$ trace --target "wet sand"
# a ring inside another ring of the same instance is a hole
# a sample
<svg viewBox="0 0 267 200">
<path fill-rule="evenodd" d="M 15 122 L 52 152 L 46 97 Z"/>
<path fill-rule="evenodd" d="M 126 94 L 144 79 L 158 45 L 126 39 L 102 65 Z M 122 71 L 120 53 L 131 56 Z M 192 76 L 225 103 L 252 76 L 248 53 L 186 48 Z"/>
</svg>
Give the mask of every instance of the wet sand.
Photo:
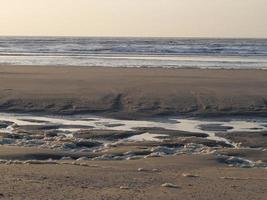
<svg viewBox="0 0 267 200">
<path fill-rule="evenodd" d="M 176 115 L 180 114 L 195 115 L 231 115 L 236 114 L 241 115 L 250 114 L 267 116 L 267 71 L 261 70 L 210 70 L 188 69 L 172 69 L 122 68 L 71 67 L 23 66 L 0 66 L 0 111 L 35 112 L 63 114 L 86 113 L 94 113 L 108 116 L 124 118 L 136 118 L 163 115 Z"/>
<path fill-rule="evenodd" d="M 258 132 L 248 132 L 242 131 L 244 132 L 240 132 L 222 133 L 217 133 L 218 136 L 226 138 L 232 141 L 239 144 L 239 146 L 245 147 L 256 148 L 267 148 L 267 133 L 266 131 Z"/>
<path fill-rule="evenodd" d="M 164 200 L 177 199 L 220 200 L 227 199 L 246 200 L 257 199 L 262 200 L 266 199 L 266 194 L 267 180 L 266 169 L 260 169 L 232 168 L 220 163 L 213 155 L 180 155 L 178 156 L 169 156 L 162 158 L 154 158 L 126 161 L 82 161 L 81 165 L 74 165 L 69 162 L 60 162 L 57 164 L 0 164 L 0 198 L 5 199 L 91 199 L 134 199 L 143 200 L 153 199 Z M 176 185 L 178 188 L 162 187 L 163 183 L 170 183 Z M 199 177 L 187 177 L 183 176 L 184 173 L 197 176 Z M 2 148 L 2 153 L 6 152 Z"/>
<path fill-rule="evenodd" d="M 261 131 L 254 134 L 249 132 L 218 133 L 217 135 L 239 144 L 240 148 L 236 148 L 222 141 L 216 141 L 208 139 L 205 133 L 168 130 L 154 127 L 137 127 L 135 131 L 139 134 L 147 132 L 164 135 L 165 141 L 148 141 L 124 142 L 99 151 L 73 151 L 69 145 L 82 145 L 87 148 L 100 145 L 97 140 L 93 144 L 91 140 L 96 138 L 113 140 L 120 138 L 129 137 L 137 133 L 130 131 L 90 130 L 78 132 L 75 140 L 59 136 L 52 129 L 77 128 L 91 128 L 83 125 L 70 126 L 66 125 L 49 124 L 40 126 L 32 125 L 13 126 L 15 133 L 4 132 L 0 134 L 1 142 L 6 145 L 0 145 L 0 164 L 0 199 L 151 199 L 165 200 L 178 199 L 221 200 L 235 199 L 239 200 L 266 199 L 267 178 L 266 173 L 266 132 Z M 227 115 L 240 115 L 267 116 L 267 71 L 261 70 L 214 70 L 180 69 L 95 68 L 77 67 L 58 67 L 0 66 L 0 112 L 31 112 L 53 114 L 95 114 L 120 118 L 128 118 L 133 119 L 166 115 L 177 115 L 181 114 L 210 116 Z M 232 129 L 232 127 L 219 124 L 207 124 L 199 128 L 205 131 L 212 131 L 219 132 Z M 109 154 L 124 157 L 128 151 L 139 158 L 138 160 L 113 160 L 108 157 Z M 159 149 L 166 151 L 166 155 L 155 158 L 146 157 L 152 155 L 157 155 Z M 32 148 L 24 148 L 22 144 L 31 146 L 45 138 L 47 140 Z M 42 148 L 48 144 L 54 144 L 53 139 L 58 147 L 54 149 Z M 116 128 L 124 124 L 107 124 L 105 128 Z M 75 160 L 84 157 L 90 158 L 99 158 L 103 161 L 91 160 Z M 29 119 L 29 123 L 43 123 L 43 120 Z M 176 153 L 168 153 L 173 147 L 178 148 L 183 147 Z M 2 121 L 0 125 L 4 129 L 9 126 L 8 122 Z M 182 173 L 188 173 L 199 177 L 183 177 Z M 70 156 L 72 160 L 59 160 Z M 254 162 L 252 166 L 245 158 Z M 17 140 L 21 143 L 8 143 Z M 46 161 L 51 158 L 58 161 Z M 174 187 L 162 187 L 163 184 Z M 40 160 L 31 162 L 26 160 Z"/>
</svg>

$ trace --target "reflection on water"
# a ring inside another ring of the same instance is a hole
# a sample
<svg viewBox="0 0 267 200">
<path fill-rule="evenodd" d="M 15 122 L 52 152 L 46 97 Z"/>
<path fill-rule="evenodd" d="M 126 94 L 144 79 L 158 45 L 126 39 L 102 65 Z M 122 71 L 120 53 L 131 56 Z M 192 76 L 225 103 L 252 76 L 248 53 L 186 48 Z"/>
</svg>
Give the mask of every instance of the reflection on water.
<svg viewBox="0 0 267 200">
<path fill-rule="evenodd" d="M 209 130 L 205 130 L 201 129 L 201 125 L 217 125 L 223 127 L 232 127 L 224 131 L 231 132 L 251 132 L 262 131 L 267 130 L 266 124 L 267 120 L 266 118 L 233 118 L 210 120 L 207 118 L 202 119 L 198 118 L 186 118 L 170 117 L 161 119 L 141 120 L 123 120 L 107 118 L 95 116 L 86 115 L 62 116 L 46 116 L 18 114 L 0 113 L 0 121 L 8 121 L 13 122 L 19 126 L 32 125 L 46 125 L 50 124 L 65 125 L 69 126 L 65 128 L 60 128 L 60 130 L 74 132 L 80 130 L 77 126 L 84 126 L 84 128 L 112 130 L 133 130 L 134 128 L 147 127 L 155 127 L 173 130 L 177 130 L 191 132 L 204 133 L 209 134 L 211 139 L 219 139 L 214 136 L 214 134 L 219 131 Z M 12 131 L 12 126 L 7 126 L 9 127 L 0 129 L 1 132 Z"/>
<path fill-rule="evenodd" d="M 240 148 L 238 145 L 222 137 L 216 136 L 217 132 L 258 132 L 267 131 L 267 118 L 256 118 L 252 117 L 242 118 L 192 118 L 170 117 L 142 120 L 123 120 L 106 118 L 97 116 L 85 115 L 61 116 L 40 116 L 40 115 L 0 113 L 0 145 L 27 147 L 35 147 L 47 149 L 63 150 L 67 152 L 79 152 L 100 153 L 89 159 L 103 160 L 138 159 L 142 158 L 157 157 L 167 155 L 177 155 L 185 153 L 191 154 L 216 153 L 216 149 L 233 148 Z M 266 167 L 267 163 L 260 163 L 254 162 L 241 158 L 217 154 L 226 163 L 233 166 L 258 167 Z M 259 149 L 259 151 L 265 151 L 265 149 Z M 245 146 L 244 149 L 249 149 Z"/>
</svg>

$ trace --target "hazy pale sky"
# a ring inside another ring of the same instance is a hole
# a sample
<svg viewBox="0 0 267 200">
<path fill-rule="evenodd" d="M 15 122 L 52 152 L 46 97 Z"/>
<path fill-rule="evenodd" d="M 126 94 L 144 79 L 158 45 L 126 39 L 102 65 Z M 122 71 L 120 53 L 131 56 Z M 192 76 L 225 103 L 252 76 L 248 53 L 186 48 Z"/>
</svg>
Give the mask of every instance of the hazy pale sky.
<svg viewBox="0 0 267 200">
<path fill-rule="evenodd" d="M 150 36 L 191 37 L 267 37 L 267 0 L 0 0 L 0 35 L 45 35 L 78 36 Z"/>
</svg>

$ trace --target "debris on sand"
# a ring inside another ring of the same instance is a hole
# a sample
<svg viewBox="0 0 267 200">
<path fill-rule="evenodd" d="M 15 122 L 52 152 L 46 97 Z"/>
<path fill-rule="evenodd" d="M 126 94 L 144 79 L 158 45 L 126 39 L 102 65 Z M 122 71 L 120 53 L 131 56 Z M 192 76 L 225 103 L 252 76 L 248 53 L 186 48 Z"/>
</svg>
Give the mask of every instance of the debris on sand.
<svg viewBox="0 0 267 200">
<path fill-rule="evenodd" d="M 143 158 L 142 156 L 129 156 L 131 157 L 126 157 L 126 160 L 135 160 Z"/>
<path fill-rule="evenodd" d="M 245 178 L 231 177 L 220 177 L 221 179 L 230 180 L 249 180 L 249 178 Z"/>
<path fill-rule="evenodd" d="M 16 160 L 0 160 L 0 164 L 12 165 L 13 163 L 13 165 L 28 164 L 60 164 L 56 161 L 50 160 L 41 161 L 43 160 L 28 160 L 24 161 Z"/>
<path fill-rule="evenodd" d="M 93 164 L 89 165 L 89 167 L 99 168 L 101 166 L 97 165 L 91 165 Z"/>
<path fill-rule="evenodd" d="M 32 160 L 28 160 L 23 162 L 25 164 L 58 164 L 58 162 L 54 161 L 47 160 L 47 161 Z"/>
<path fill-rule="evenodd" d="M 223 155 L 218 154 L 217 157 L 219 161 L 220 162 L 228 164 L 228 166 L 233 167 L 250 168 L 266 168 L 267 166 L 267 162 L 262 162 L 264 161 L 259 160 L 255 162 L 256 161 L 249 160 L 245 158 L 233 156 Z"/>
<path fill-rule="evenodd" d="M 81 157 L 76 160 L 77 161 L 84 161 L 91 160 L 87 157 Z"/>
<path fill-rule="evenodd" d="M 159 169 L 155 169 L 155 168 L 151 170 L 150 169 L 138 168 L 138 172 L 160 172 L 160 170 Z"/>
<path fill-rule="evenodd" d="M 5 161 L 5 164 L 8 165 L 13 165 L 11 164 L 16 165 L 25 164 L 21 161 L 15 160 L 8 160 L 10 161 Z"/>
<path fill-rule="evenodd" d="M 64 161 L 65 160 L 74 160 L 72 158 L 68 156 L 65 156 L 60 159 L 60 160 Z"/>
<path fill-rule="evenodd" d="M 187 173 L 183 173 L 182 176 L 185 177 L 194 178 L 198 178 L 200 176 L 198 175 Z"/>
<path fill-rule="evenodd" d="M 80 166 L 87 167 L 91 167 L 86 163 L 79 163 Z"/>
<path fill-rule="evenodd" d="M 251 161 L 250 160 L 239 157 L 224 155 L 219 155 L 217 156 L 219 161 L 227 164 L 231 166 L 245 167 L 253 167 L 253 164 L 255 164 Z"/>
<path fill-rule="evenodd" d="M 75 161 L 73 162 L 69 163 L 71 162 L 62 162 L 59 164 L 72 165 L 85 167 L 89 167 L 98 168 L 101 166 L 97 165 L 92 165 L 88 163 L 84 163 L 76 162 Z"/>
<path fill-rule="evenodd" d="M 128 190 L 131 189 L 127 186 L 120 186 L 120 189 L 124 190 Z"/>
<path fill-rule="evenodd" d="M 176 149 L 175 148 L 171 148 L 159 146 L 157 147 L 153 147 L 151 150 L 151 152 L 156 153 L 162 153 L 166 155 L 171 154 L 172 154 L 176 153 Z"/>
<path fill-rule="evenodd" d="M 147 171 L 143 168 L 138 168 L 139 173 L 140 172 L 142 172 Z"/>
<path fill-rule="evenodd" d="M 267 179 L 265 178 L 253 178 L 249 177 L 245 178 L 235 177 L 220 177 L 221 179 L 230 180 L 262 180 L 266 181 Z"/>
<path fill-rule="evenodd" d="M 161 185 L 162 187 L 175 188 L 181 188 L 179 186 L 171 183 L 165 183 Z"/>
<path fill-rule="evenodd" d="M 144 158 L 152 158 L 165 156 L 167 154 L 160 152 L 154 152 L 148 155 L 144 156 Z"/>
</svg>

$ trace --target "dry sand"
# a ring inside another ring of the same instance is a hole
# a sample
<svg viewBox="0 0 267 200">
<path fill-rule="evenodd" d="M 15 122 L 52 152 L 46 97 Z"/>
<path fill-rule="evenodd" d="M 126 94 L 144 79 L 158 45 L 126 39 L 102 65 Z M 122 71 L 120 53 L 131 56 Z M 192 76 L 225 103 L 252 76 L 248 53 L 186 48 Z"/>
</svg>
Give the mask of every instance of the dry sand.
<svg viewBox="0 0 267 200">
<path fill-rule="evenodd" d="M 78 67 L 16 66 L 0 66 L 0 111 L 41 112 L 62 114 L 85 113 L 97 113 L 97 114 L 131 118 L 161 115 L 190 114 L 214 115 L 227 114 L 244 114 L 267 115 L 267 71 L 261 70 L 211 70 L 189 69 L 176 69 L 116 68 Z"/>
<path fill-rule="evenodd" d="M 175 200 L 179 199 L 194 200 L 265 200 L 267 195 L 267 176 L 266 169 L 260 169 L 232 168 L 220 163 L 213 155 L 181 155 L 161 158 L 155 158 L 126 161 L 81 161 L 86 166 L 73 165 L 68 162 L 57 164 L 0 164 L 0 198 L 5 199 L 27 199 L 31 200 L 42 199 L 56 200 L 65 199 L 74 199 L 95 200 L 104 199 L 111 200 L 115 199 L 128 200 L 136 199 L 141 200 Z M 178 188 L 161 187 L 164 183 L 169 183 L 178 186 Z M 1 154 L 10 154 L 10 148 L 1 148 Z M 21 150 L 15 148 L 12 153 L 19 153 Z M 40 150 L 31 149 L 31 152 L 40 153 Z M 23 153 L 28 151 L 22 148 Z M 183 176 L 183 174 L 189 174 L 190 176 Z M 189 177 L 193 175 L 198 177 Z"/>
</svg>

